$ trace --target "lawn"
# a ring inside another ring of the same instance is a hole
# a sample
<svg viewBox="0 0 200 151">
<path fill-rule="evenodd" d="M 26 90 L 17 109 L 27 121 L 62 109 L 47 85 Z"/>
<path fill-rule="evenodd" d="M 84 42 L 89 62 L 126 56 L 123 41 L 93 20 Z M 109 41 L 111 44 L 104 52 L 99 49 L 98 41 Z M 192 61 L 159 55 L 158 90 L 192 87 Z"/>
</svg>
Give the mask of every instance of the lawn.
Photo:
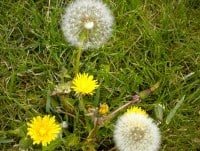
<svg viewBox="0 0 200 151">
<path fill-rule="evenodd" d="M 97 49 L 89 49 L 82 52 L 80 67 L 80 72 L 90 73 L 99 83 L 99 87 L 92 96 L 86 96 L 85 99 L 89 107 L 97 107 L 102 103 L 106 103 L 109 107 L 110 112 L 130 101 L 132 95 L 136 94 L 151 87 L 158 82 L 160 85 L 156 90 L 136 105 L 147 111 L 150 117 L 154 119 L 160 129 L 161 133 L 162 141 L 160 150 L 167 151 L 196 151 L 200 150 L 200 18 L 200 0 L 103 0 L 112 12 L 115 19 L 113 29 L 112 36 L 104 45 Z M 74 78 L 73 71 L 77 49 L 65 40 L 61 27 L 61 19 L 65 8 L 71 2 L 67 0 L 0 0 L 0 7 L 0 119 L 0 150 L 20 150 L 24 149 L 33 150 L 40 150 L 41 145 L 32 145 L 30 137 L 26 135 L 27 124 L 34 116 L 47 114 L 54 115 L 59 124 L 66 120 L 68 127 L 63 129 L 61 138 L 50 145 L 47 150 L 80 150 L 84 146 L 82 142 L 87 138 L 88 131 L 92 129 L 92 125 L 90 120 L 77 110 L 79 102 L 74 94 L 53 94 L 55 87 L 62 83 L 63 85 Z M 114 150 L 113 131 L 117 116 L 98 131 L 95 146 L 96 150 Z M 119 115 L 123 114 L 124 110 L 119 113 Z"/>
</svg>

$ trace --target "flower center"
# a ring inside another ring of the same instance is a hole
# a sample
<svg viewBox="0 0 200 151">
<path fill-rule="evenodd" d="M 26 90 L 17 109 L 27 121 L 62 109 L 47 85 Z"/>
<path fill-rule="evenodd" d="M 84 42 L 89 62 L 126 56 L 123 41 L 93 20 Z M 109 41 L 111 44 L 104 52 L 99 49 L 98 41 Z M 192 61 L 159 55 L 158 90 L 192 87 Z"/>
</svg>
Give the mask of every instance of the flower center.
<svg viewBox="0 0 200 151">
<path fill-rule="evenodd" d="M 39 134 L 42 136 L 46 135 L 46 129 L 42 128 L 39 130 Z"/>
<path fill-rule="evenodd" d="M 90 21 L 89 21 L 85 23 L 84 26 L 86 29 L 91 30 L 94 26 L 94 22 Z"/>
<path fill-rule="evenodd" d="M 144 128 L 140 127 L 135 127 L 131 132 L 130 134 L 132 138 L 132 140 L 136 141 L 137 142 L 138 142 L 143 139 L 145 135 L 145 131 Z"/>
</svg>

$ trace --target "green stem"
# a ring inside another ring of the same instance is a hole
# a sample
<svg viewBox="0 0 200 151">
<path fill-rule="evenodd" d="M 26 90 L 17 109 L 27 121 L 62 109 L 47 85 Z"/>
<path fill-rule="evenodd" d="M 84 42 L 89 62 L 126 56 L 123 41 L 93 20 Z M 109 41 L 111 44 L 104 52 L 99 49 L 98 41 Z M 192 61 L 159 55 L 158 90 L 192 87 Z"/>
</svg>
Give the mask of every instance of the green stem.
<svg viewBox="0 0 200 151">
<path fill-rule="evenodd" d="M 140 92 L 137 94 L 139 95 L 141 99 L 145 99 L 157 89 L 159 88 L 160 84 L 160 82 L 157 82 L 157 83 L 150 87 L 150 88 Z"/>
<path fill-rule="evenodd" d="M 99 124 L 96 122 L 93 129 L 91 130 L 87 138 L 87 142 L 92 143 L 90 142 L 94 143 L 96 137 L 97 131 L 98 131 L 100 127 L 96 124 Z"/>
<path fill-rule="evenodd" d="M 46 146 L 42 146 L 42 151 L 47 151 Z"/>
<path fill-rule="evenodd" d="M 134 104 L 138 103 L 142 100 L 140 99 L 144 99 L 146 98 L 157 89 L 159 88 L 160 82 L 157 82 L 157 83 L 150 87 L 150 88 L 140 92 L 132 97 L 132 100 L 127 102 L 127 103 L 121 106 L 115 110 L 105 117 L 102 117 L 98 118 L 98 122 L 97 122 L 99 126 L 100 127 L 104 126 L 104 124 L 114 118 L 120 111 L 124 110 L 130 106 Z"/>
<path fill-rule="evenodd" d="M 80 46 L 77 51 L 77 54 L 74 67 L 74 73 L 76 76 L 79 72 L 80 64 L 80 60 L 82 52 L 82 50 L 83 50 L 81 46 Z"/>
<path fill-rule="evenodd" d="M 87 111 L 85 107 L 85 103 L 84 102 L 82 94 L 80 97 L 79 95 L 79 108 L 82 112 L 83 110 L 86 115 Z"/>
<path fill-rule="evenodd" d="M 138 95 L 134 95 L 136 96 L 132 99 L 134 100 L 129 101 L 125 104 L 121 106 L 112 112 L 107 116 L 105 117 L 101 117 L 99 118 L 97 124 L 98 122 L 99 127 L 105 126 L 103 125 L 115 117 L 120 111 L 124 110 L 130 106 L 141 101 Z"/>
<path fill-rule="evenodd" d="M 96 137 L 98 131 L 100 127 L 99 128 L 97 121 L 98 123 L 97 119 L 94 123 L 94 126 L 92 130 L 90 131 L 88 136 L 85 141 L 85 148 L 82 150 L 87 151 L 89 150 L 90 151 L 96 151 L 95 147 Z"/>
</svg>

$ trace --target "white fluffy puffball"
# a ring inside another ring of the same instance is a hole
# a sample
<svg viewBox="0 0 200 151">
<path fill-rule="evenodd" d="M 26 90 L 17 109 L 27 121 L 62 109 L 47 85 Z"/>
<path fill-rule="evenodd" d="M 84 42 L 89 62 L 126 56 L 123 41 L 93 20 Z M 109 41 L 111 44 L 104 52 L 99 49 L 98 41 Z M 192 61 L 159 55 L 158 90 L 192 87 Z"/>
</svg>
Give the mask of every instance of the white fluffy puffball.
<svg viewBox="0 0 200 151">
<path fill-rule="evenodd" d="M 114 141 L 116 145 L 117 148 L 121 151 L 158 151 L 160 146 L 160 142 L 161 138 L 159 129 L 157 126 L 150 117 L 139 114 L 131 113 L 126 113 L 120 117 L 119 118 L 115 126 L 114 133 Z"/>
<path fill-rule="evenodd" d="M 112 30 L 113 20 L 114 22 L 113 16 L 110 10 L 109 9 L 102 1 L 98 0 L 76 0 L 70 4 L 69 5 L 65 10 L 65 12 L 62 18 L 62 22 L 61 27 L 65 37 L 71 44 L 78 47 L 82 47 L 84 49 L 93 48 L 97 48 L 99 47 L 107 41 L 111 34 Z"/>
</svg>

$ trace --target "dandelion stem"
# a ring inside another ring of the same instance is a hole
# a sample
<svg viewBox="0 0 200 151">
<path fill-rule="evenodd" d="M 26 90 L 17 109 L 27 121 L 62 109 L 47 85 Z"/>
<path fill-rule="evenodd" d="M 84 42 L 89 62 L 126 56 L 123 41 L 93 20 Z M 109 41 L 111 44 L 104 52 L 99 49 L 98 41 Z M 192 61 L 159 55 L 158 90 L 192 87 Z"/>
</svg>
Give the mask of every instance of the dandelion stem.
<svg viewBox="0 0 200 151">
<path fill-rule="evenodd" d="M 108 121 L 114 117 L 115 117 L 118 112 L 126 108 L 132 104 L 137 103 L 141 100 L 140 99 L 138 95 L 136 98 L 136 94 L 134 98 L 133 96 L 133 100 L 130 101 L 125 104 L 112 112 L 112 113 L 105 117 L 98 118 L 98 117 L 94 119 L 94 126 L 92 130 L 90 132 L 86 140 L 86 142 L 85 142 L 88 147 L 91 147 L 94 145 L 97 133 L 97 132 L 99 129 L 101 127 Z M 91 148 L 89 149 L 92 150 Z"/>
<path fill-rule="evenodd" d="M 99 128 L 96 124 L 94 127 L 90 132 L 88 136 L 86 141 L 89 143 L 94 142 L 96 137 L 96 134 Z"/>
<path fill-rule="evenodd" d="M 132 97 L 132 100 L 129 101 L 125 104 L 121 106 L 112 112 L 107 116 L 106 117 L 102 117 L 98 118 L 98 121 L 97 122 L 100 127 L 104 125 L 105 123 L 113 118 L 121 111 L 127 108 L 131 105 L 136 104 L 134 103 L 138 103 L 142 100 L 140 99 L 144 99 L 146 98 L 153 92 L 157 89 L 159 88 L 160 82 L 157 82 L 157 83 L 150 87 L 150 88 L 140 92 L 140 93 L 137 94 Z"/>
<path fill-rule="evenodd" d="M 74 70 L 74 74 L 77 75 L 79 72 L 80 64 L 80 60 L 82 52 L 82 47 L 79 47 L 77 51 L 77 54 L 75 62 Z"/>
<path fill-rule="evenodd" d="M 42 151 L 47 151 L 47 147 L 42 145 Z"/>
<path fill-rule="evenodd" d="M 104 125 L 105 123 L 113 118 L 121 111 L 125 109 L 131 105 L 137 103 L 141 101 L 139 96 L 137 94 L 135 95 L 134 95 L 132 100 L 127 102 L 127 103 L 121 106 L 109 114 L 108 116 L 104 117 L 98 119 L 98 123 L 100 127 Z"/>
<path fill-rule="evenodd" d="M 157 82 L 157 83 L 153 85 L 148 89 L 142 91 L 137 94 L 139 95 L 141 99 L 145 99 L 146 98 L 153 92 L 157 89 L 158 89 L 159 85 L 160 87 L 160 82 Z"/>
<path fill-rule="evenodd" d="M 96 140 L 96 136 L 98 131 L 100 127 L 99 127 L 97 122 L 99 121 L 95 120 L 93 129 L 90 131 L 88 136 L 85 142 L 87 150 L 95 151 L 95 146 L 94 145 Z"/>
<path fill-rule="evenodd" d="M 86 115 L 87 111 L 85 107 L 85 102 L 84 104 L 83 96 L 81 94 L 79 97 L 79 108 L 82 112 L 83 110 Z"/>
</svg>

